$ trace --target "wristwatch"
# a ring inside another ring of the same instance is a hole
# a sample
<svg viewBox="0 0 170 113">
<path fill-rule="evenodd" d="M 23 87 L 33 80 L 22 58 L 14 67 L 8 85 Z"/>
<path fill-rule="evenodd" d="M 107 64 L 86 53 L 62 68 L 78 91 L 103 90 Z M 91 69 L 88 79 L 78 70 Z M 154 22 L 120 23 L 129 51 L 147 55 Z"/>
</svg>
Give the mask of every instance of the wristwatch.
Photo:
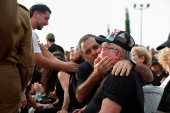
<svg viewBox="0 0 170 113">
<path fill-rule="evenodd" d="M 133 71 L 136 66 L 136 62 L 134 60 L 130 59 L 130 63 L 131 62 L 133 66 L 132 69 L 133 69 Z"/>
</svg>

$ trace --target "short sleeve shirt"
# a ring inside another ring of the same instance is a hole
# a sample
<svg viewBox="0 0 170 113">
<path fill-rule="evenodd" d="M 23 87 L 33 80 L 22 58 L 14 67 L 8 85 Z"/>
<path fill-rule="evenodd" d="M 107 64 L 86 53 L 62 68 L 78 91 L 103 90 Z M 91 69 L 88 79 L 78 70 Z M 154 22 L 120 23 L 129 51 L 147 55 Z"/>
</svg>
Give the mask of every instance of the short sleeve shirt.
<svg viewBox="0 0 170 113">
<path fill-rule="evenodd" d="M 77 71 L 77 75 L 78 79 L 77 82 L 77 86 L 84 82 L 89 76 L 93 71 L 93 67 L 87 62 L 85 61 L 79 65 Z"/>
<path fill-rule="evenodd" d="M 119 104 L 122 108 L 121 113 L 144 113 L 144 98 L 143 93 L 142 84 L 139 77 L 137 73 L 133 71 L 131 71 L 129 76 L 116 76 L 111 74 L 107 75 L 107 77 L 103 84 L 99 89 L 94 96 L 92 100 L 87 106 L 84 111 L 84 113 L 96 113 L 100 111 L 103 99 L 108 98 L 113 101 Z"/>
<path fill-rule="evenodd" d="M 59 52 L 63 53 L 64 56 L 64 50 L 61 46 L 54 44 L 53 44 L 47 49 L 52 53 L 56 51 L 60 51 Z"/>
<path fill-rule="evenodd" d="M 38 36 L 32 28 L 32 33 L 33 41 L 34 49 L 34 53 L 41 53 L 41 52 L 40 48 L 38 44 L 39 38 Z"/>
<path fill-rule="evenodd" d="M 78 86 L 85 81 L 86 81 L 86 79 L 90 76 L 93 71 L 93 67 L 87 62 L 86 61 L 82 63 L 78 66 L 77 73 L 78 80 L 77 81 L 77 86 Z M 102 80 L 101 78 L 100 82 L 99 81 L 97 85 L 96 83 L 96 85 L 93 89 L 86 101 L 88 103 L 91 101 L 98 88 L 100 85 L 101 80 Z"/>
</svg>

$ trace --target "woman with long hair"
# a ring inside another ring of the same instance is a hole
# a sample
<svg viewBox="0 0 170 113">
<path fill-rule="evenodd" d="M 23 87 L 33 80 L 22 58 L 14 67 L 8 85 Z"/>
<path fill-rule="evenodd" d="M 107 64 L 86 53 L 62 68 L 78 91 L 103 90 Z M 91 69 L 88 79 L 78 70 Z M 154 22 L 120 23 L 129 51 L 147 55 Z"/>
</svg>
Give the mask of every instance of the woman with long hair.
<svg viewBox="0 0 170 113">
<path fill-rule="evenodd" d="M 44 108 L 47 108 L 45 109 L 40 109 L 35 112 L 36 113 L 48 113 L 46 112 L 55 113 L 66 113 L 71 112 L 75 109 L 79 109 L 85 106 L 87 104 L 85 103 L 79 103 L 76 98 L 75 95 L 75 91 L 76 87 L 75 87 L 77 83 L 77 75 L 75 72 L 69 73 L 68 73 L 61 71 L 59 72 L 55 70 L 48 70 L 44 69 L 42 73 L 42 77 L 41 82 L 44 89 L 44 91 L 47 95 L 49 94 L 55 90 L 56 95 L 58 96 L 59 102 L 56 106 L 52 106 L 50 105 Z M 70 53 L 70 62 L 73 62 L 79 64 L 83 62 L 84 62 L 84 60 L 81 56 L 79 52 L 77 47 L 76 47 L 72 49 Z"/>
</svg>

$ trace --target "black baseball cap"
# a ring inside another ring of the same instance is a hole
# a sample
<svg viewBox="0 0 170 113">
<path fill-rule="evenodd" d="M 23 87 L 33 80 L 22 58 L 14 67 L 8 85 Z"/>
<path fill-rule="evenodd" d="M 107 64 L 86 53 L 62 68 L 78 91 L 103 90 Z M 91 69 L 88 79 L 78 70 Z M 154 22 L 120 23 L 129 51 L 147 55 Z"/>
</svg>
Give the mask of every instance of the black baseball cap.
<svg viewBox="0 0 170 113">
<path fill-rule="evenodd" d="M 151 67 L 153 64 L 154 63 L 159 63 L 157 58 L 156 57 L 152 57 L 152 62 Z"/>
<path fill-rule="evenodd" d="M 127 32 L 116 29 L 110 34 L 111 35 L 106 38 L 99 38 L 97 37 L 95 38 L 97 43 L 100 44 L 102 44 L 104 42 L 114 43 L 120 46 L 126 50 L 130 52 L 132 48 L 135 44 L 135 41 L 134 40 Z"/>
<path fill-rule="evenodd" d="M 160 50 L 166 47 L 169 47 L 170 49 L 170 34 L 169 32 L 168 40 L 166 41 L 162 44 L 156 48 L 156 50 Z"/>
</svg>

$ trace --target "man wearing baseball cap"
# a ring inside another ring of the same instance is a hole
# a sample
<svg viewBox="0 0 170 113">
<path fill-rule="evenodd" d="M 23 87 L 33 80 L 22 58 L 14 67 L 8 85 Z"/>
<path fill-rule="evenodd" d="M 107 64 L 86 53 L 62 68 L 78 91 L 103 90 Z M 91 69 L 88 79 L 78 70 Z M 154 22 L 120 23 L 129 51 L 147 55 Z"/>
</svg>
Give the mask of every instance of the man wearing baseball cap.
<svg viewBox="0 0 170 113">
<path fill-rule="evenodd" d="M 135 71 L 131 70 L 129 76 L 122 76 L 124 77 L 118 76 L 114 76 L 110 73 L 106 76 L 102 83 L 100 87 L 94 96 L 91 102 L 88 104 L 83 113 L 97 113 L 95 112 L 106 113 L 120 112 L 123 113 L 144 113 L 144 99 L 142 87 L 140 79 L 138 75 Z M 105 38 L 96 38 L 97 43 L 101 44 L 100 48 L 98 50 L 99 55 L 98 56 L 94 63 L 94 67 L 97 65 L 100 60 L 107 56 L 112 57 L 112 64 L 113 66 L 119 61 L 132 58 L 130 53 L 131 49 L 135 44 L 134 40 L 133 39 L 129 34 L 124 31 L 119 30 L 115 29 L 108 38 L 104 39 Z"/>
</svg>

